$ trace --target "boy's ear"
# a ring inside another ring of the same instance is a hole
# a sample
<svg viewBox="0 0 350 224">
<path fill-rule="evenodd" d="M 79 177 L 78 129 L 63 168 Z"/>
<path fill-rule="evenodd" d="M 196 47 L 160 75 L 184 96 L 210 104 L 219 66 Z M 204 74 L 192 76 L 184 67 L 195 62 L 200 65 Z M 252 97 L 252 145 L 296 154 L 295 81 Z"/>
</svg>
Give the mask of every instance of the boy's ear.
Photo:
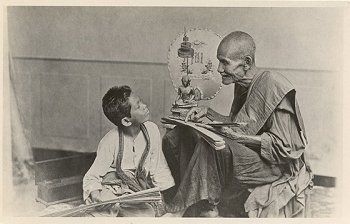
<svg viewBox="0 0 350 224">
<path fill-rule="evenodd" d="M 132 124 L 130 120 L 131 119 L 127 117 L 123 117 L 125 118 L 122 118 L 121 122 L 123 126 L 124 125 L 126 127 L 128 127 Z"/>
</svg>

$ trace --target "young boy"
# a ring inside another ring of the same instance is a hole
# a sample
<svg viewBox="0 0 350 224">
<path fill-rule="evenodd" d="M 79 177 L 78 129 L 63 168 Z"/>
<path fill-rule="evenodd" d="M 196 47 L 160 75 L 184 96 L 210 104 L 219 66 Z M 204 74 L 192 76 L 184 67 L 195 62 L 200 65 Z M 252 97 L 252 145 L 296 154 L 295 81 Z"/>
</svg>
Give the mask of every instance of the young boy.
<svg viewBox="0 0 350 224">
<path fill-rule="evenodd" d="M 132 91 L 129 86 L 121 86 L 109 89 L 103 98 L 102 103 L 103 110 L 105 115 L 116 127 L 108 132 L 102 139 L 98 146 L 96 159 L 84 177 L 83 181 L 84 201 L 88 204 L 112 199 L 124 194 L 147 189 L 156 186 L 162 191 L 174 186 L 174 181 L 163 154 L 161 147 L 161 140 L 158 128 L 155 124 L 149 121 L 149 111 L 147 107 Z M 154 208 L 148 203 L 124 203 L 106 207 L 99 207 L 96 211 L 89 213 L 93 216 L 155 216 Z"/>
</svg>

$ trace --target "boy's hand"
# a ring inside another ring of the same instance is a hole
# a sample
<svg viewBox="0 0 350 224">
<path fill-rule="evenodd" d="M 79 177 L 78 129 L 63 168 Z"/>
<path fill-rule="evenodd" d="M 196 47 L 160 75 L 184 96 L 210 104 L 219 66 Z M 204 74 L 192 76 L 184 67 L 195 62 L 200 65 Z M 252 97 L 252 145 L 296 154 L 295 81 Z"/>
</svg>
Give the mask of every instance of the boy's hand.
<svg viewBox="0 0 350 224">
<path fill-rule="evenodd" d="M 90 193 L 90 197 L 93 203 L 97 203 L 105 201 L 103 199 L 102 201 L 101 191 L 99 190 L 95 190 Z M 105 205 L 98 206 L 95 208 L 99 211 L 107 210 L 111 209 L 114 205 L 115 204 L 109 204 Z"/>
<path fill-rule="evenodd" d="M 102 202 L 100 190 L 95 190 L 90 193 L 90 197 L 93 203 L 95 203 Z"/>
</svg>

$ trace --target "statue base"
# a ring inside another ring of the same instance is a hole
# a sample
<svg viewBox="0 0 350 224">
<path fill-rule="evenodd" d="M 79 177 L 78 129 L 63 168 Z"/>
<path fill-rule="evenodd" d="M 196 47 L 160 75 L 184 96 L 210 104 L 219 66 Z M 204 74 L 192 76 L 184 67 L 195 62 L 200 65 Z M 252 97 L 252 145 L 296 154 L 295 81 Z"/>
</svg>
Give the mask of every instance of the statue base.
<svg viewBox="0 0 350 224">
<path fill-rule="evenodd" d="M 197 104 L 192 104 L 194 105 L 178 106 L 173 106 L 170 111 L 171 111 L 172 114 L 169 117 L 174 119 L 185 120 L 187 114 L 192 108 L 197 106 Z"/>
</svg>

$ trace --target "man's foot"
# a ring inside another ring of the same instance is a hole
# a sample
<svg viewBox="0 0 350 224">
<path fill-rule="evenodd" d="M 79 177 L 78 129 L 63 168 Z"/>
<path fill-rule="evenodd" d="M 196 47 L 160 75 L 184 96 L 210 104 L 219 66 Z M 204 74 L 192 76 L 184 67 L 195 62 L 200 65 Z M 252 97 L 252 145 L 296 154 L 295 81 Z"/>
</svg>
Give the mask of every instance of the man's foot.
<svg viewBox="0 0 350 224">
<path fill-rule="evenodd" d="M 208 210 L 202 211 L 199 216 L 200 217 L 205 217 L 212 218 L 219 217 L 219 212 L 217 206 L 212 206 L 214 207 Z"/>
<path fill-rule="evenodd" d="M 186 209 L 183 210 L 178 212 L 170 213 L 166 213 L 162 216 L 160 217 L 171 217 L 169 218 L 174 217 L 182 217 L 186 210 Z"/>
</svg>

